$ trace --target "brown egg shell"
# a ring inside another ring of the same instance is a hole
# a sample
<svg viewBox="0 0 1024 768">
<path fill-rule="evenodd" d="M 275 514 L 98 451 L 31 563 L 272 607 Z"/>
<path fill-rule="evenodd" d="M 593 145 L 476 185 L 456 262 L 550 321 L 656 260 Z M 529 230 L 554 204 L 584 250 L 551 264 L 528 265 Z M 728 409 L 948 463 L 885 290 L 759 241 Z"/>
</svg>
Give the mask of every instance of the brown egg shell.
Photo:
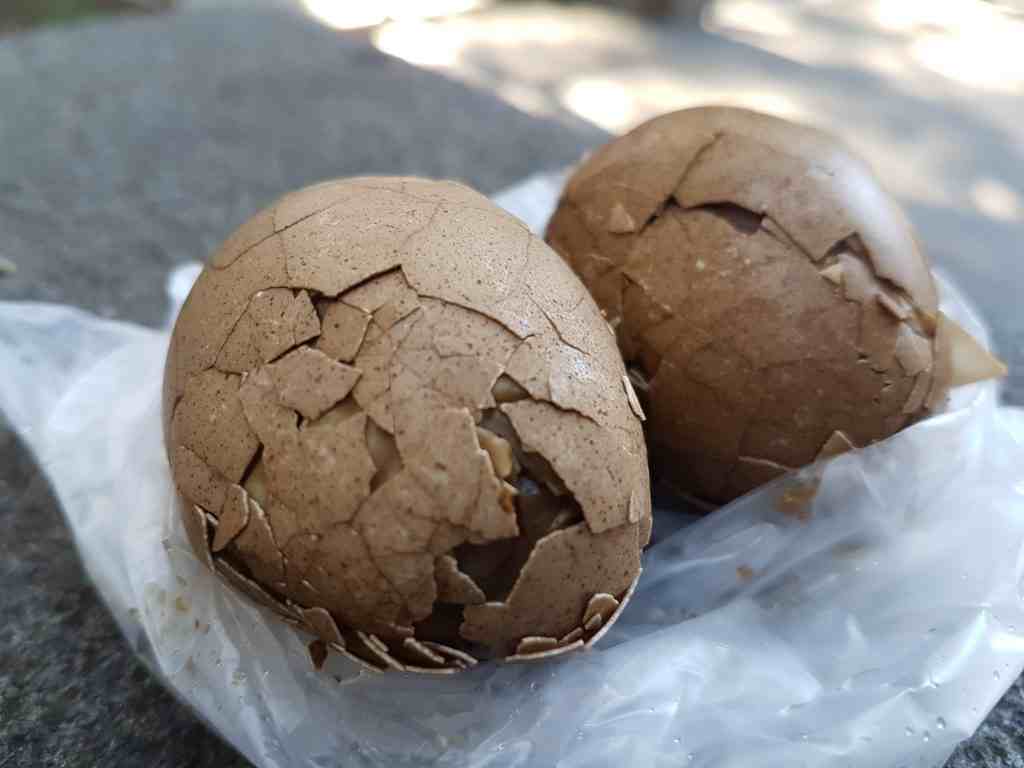
<svg viewBox="0 0 1024 768">
<path fill-rule="evenodd" d="M 706 107 L 666 114 L 605 145 L 582 163 L 567 183 L 545 237 L 588 285 L 615 331 L 633 381 L 640 382 L 652 457 L 678 489 L 712 502 L 725 502 L 788 470 L 814 461 L 835 433 L 842 432 L 853 445 L 867 445 L 940 408 L 948 386 L 958 380 L 939 359 L 936 328 L 942 329 L 934 278 L 905 215 L 862 162 L 837 140 L 817 130 L 739 108 Z M 977 359 L 975 379 L 1000 371 L 990 356 L 957 354 L 958 371 Z M 958 333 L 945 333 L 963 350 L 969 346 Z"/>
<path fill-rule="evenodd" d="M 233 485 L 227 489 L 225 501 L 221 509 L 211 548 L 214 553 L 222 550 L 236 538 L 248 525 L 250 514 L 250 507 L 247 493 L 241 486 Z"/>
<path fill-rule="evenodd" d="M 639 403 L 603 316 L 571 269 L 523 224 L 476 193 L 457 184 L 413 179 L 365 178 L 327 182 L 286 195 L 231 235 L 204 270 L 178 318 L 168 355 L 164 393 L 165 437 L 176 483 L 190 502 L 184 512 L 192 548 L 233 587 L 317 636 L 316 660 L 329 648 L 371 668 L 445 674 L 495 656 L 541 658 L 582 648 L 588 600 L 623 594 L 639 573 L 639 553 L 650 531 L 650 495 Z M 543 648 L 522 642 L 530 635 L 547 637 Z"/>
</svg>

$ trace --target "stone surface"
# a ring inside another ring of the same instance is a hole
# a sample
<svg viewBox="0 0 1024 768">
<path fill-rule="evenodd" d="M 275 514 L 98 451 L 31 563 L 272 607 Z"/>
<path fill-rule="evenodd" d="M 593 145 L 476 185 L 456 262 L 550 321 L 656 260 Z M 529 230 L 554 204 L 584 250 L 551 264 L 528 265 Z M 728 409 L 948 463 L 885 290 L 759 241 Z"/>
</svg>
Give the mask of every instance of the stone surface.
<svg viewBox="0 0 1024 768">
<path fill-rule="evenodd" d="M 1019 678 L 971 739 L 961 744 L 947 763 L 945 768 L 1024 768 L 1024 678 Z"/>
<path fill-rule="evenodd" d="M 51 766 L 55 768 L 134 765 L 233 768 L 249 764 L 187 711 L 132 654 L 106 609 L 87 580 L 50 487 L 33 460 L 0 418 L 0 586 L 0 766 Z"/>
<path fill-rule="evenodd" d="M 499 101 L 375 52 L 361 35 L 333 32 L 295 13 L 228 9 L 86 24 L 11 37 L 0 42 L 0 91 L 5 102 L 0 117 L 0 255 L 17 264 L 16 274 L 0 279 L 0 299 L 34 299 L 74 303 L 102 314 L 158 324 L 165 318 L 164 275 L 173 264 L 206 256 L 233 229 L 284 191 L 331 177 L 360 174 L 397 174 L 455 178 L 487 194 L 533 171 L 570 163 L 605 134 L 596 129 L 570 131 L 529 117 Z"/>
<path fill-rule="evenodd" d="M 17 263 L 17 273 L 0 278 L 0 298 L 69 302 L 101 313 L 155 325 L 165 319 L 164 279 L 172 264 L 204 257 L 239 223 L 283 192 L 325 177 L 371 173 L 417 174 L 460 179 L 490 193 L 535 169 L 568 164 L 603 134 L 569 129 L 525 116 L 493 98 L 376 53 L 360 37 L 339 35 L 292 14 L 206 11 L 60 28 L 0 40 L 0 143 L 0 256 Z M 0 766 L 243 766 L 247 763 L 178 704 L 132 655 L 84 574 L 54 498 L 39 469 L 0 420 Z"/>
</svg>

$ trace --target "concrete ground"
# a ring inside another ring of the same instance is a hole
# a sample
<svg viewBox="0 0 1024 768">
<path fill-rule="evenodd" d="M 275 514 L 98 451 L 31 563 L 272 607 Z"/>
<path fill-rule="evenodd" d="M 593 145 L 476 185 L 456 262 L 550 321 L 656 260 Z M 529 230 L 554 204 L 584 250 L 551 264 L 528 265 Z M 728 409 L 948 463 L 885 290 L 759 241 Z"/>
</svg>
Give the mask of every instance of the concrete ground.
<svg viewBox="0 0 1024 768">
<path fill-rule="evenodd" d="M 857 4 L 816 0 L 677 0 L 677 17 L 657 23 L 597 6 L 544 3 L 495 3 L 491 0 L 381 0 L 373 4 L 340 0 L 179 0 L 179 7 L 272 5 L 290 7 L 337 28 L 376 24 L 366 31 L 377 48 L 407 61 L 494 91 L 525 111 L 570 122 L 586 119 L 612 132 L 622 132 L 649 117 L 668 110 L 708 103 L 736 104 L 810 122 L 836 132 L 870 160 L 888 187 L 905 203 L 935 262 L 951 273 L 988 316 L 999 351 L 1013 363 L 1024 364 L 1024 313 L 1016 311 L 1018 287 L 1024 279 L 1024 260 L 1017 256 L 1024 217 L 1024 148 L 1021 101 L 1024 90 L 1024 17 L 979 0 L 869 0 Z M 1015 382 L 1006 394 L 1015 402 L 1024 403 L 1024 386 Z"/>
</svg>

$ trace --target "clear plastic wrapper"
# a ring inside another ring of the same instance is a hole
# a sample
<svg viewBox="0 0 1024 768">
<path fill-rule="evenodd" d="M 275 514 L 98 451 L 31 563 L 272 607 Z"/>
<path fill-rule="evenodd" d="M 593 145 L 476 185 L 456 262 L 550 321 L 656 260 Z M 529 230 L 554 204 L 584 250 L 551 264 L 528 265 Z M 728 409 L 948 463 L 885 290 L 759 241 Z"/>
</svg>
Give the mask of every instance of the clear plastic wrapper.
<svg viewBox="0 0 1024 768">
<path fill-rule="evenodd" d="M 698 520 L 683 504 L 659 498 L 655 535 L 634 600 L 595 650 L 533 665 L 493 665 L 443 678 L 369 673 L 334 655 L 320 672 L 312 669 L 305 636 L 227 588 L 192 556 L 181 525 L 161 438 L 160 392 L 167 333 L 104 320 L 68 307 L 29 303 L 0 304 L 0 407 L 41 463 L 53 483 L 88 571 L 133 647 L 176 693 L 258 766 L 646 766 L 940 766 L 959 740 L 969 736 L 1024 667 L 1024 412 L 999 405 L 995 383 L 957 390 L 949 412 L 914 426 L 883 442 L 779 480 Z M 554 205 L 561 178 L 537 176 L 498 197 L 500 202 L 540 230 Z M 985 331 L 952 287 L 943 281 L 943 310 L 982 339 Z M 181 301 L 197 270 L 177 271 L 169 283 L 174 300 Z M 811 502 L 794 515 L 785 500 L 807 490 Z"/>
</svg>

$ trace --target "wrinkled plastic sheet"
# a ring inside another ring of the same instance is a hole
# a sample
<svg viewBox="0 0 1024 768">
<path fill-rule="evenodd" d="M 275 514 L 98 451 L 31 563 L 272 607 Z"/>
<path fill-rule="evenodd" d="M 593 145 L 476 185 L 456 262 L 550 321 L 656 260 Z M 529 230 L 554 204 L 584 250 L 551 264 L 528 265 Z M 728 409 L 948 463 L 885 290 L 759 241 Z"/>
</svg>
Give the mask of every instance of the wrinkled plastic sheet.
<svg viewBox="0 0 1024 768">
<path fill-rule="evenodd" d="M 0 303 L 0 407 L 51 479 L 88 571 L 131 645 L 177 695 L 258 766 L 686 766 L 867 766 L 940 766 L 957 742 L 971 734 L 1024 666 L 1024 415 L 1000 405 L 992 383 L 958 390 L 950 411 L 912 427 L 883 442 L 782 479 L 700 520 L 682 505 L 659 498 L 655 535 L 634 600 L 596 650 L 545 664 L 483 666 L 445 679 L 369 673 L 334 655 L 321 672 L 313 671 L 306 647 L 310 639 L 227 589 L 192 556 L 179 520 L 161 436 L 160 394 L 167 333 L 105 320 L 71 308 L 46 304 Z M 553 206 L 561 181 L 554 175 L 533 178 L 498 199 L 540 230 Z M 777 503 L 788 488 L 820 483 L 806 515 L 787 516 Z M 952 287 L 942 282 L 942 308 L 980 337 L 985 332 Z M 198 270 L 190 267 L 174 274 L 170 289 L 179 303 Z"/>
</svg>

